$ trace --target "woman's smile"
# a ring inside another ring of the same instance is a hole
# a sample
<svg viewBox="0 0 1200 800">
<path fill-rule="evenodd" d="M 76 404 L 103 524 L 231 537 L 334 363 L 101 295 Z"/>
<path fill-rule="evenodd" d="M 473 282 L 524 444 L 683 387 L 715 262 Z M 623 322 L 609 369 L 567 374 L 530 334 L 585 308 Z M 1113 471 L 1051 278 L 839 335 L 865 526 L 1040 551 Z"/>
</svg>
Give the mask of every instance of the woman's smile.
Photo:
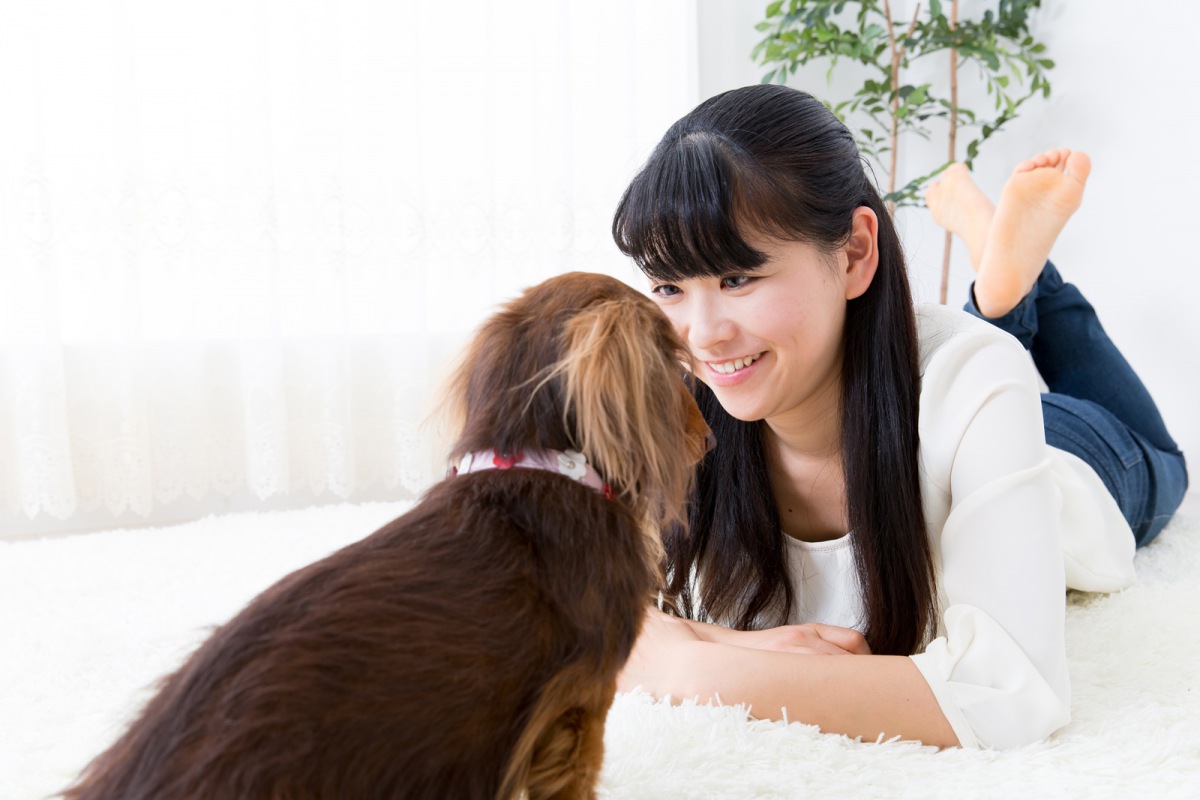
<svg viewBox="0 0 1200 800">
<path fill-rule="evenodd" d="M 732 386 L 748 378 L 753 371 L 752 367 L 765 355 L 766 351 L 756 353 L 730 360 L 718 361 L 704 361 L 708 380 L 720 386 Z"/>
</svg>

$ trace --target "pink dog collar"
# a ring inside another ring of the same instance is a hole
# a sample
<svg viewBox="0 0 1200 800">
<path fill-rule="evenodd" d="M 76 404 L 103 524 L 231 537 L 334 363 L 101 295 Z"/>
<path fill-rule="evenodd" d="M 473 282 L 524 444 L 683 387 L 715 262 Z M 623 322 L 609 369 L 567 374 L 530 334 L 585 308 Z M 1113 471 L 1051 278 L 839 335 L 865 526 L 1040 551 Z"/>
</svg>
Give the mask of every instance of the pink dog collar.
<svg viewBox="0 0 1200 800">
<path fill-rule="evenodd" d="M 538 469 L 564 475 L 592 488 L 611 500 L 615 494 L 611 488 L 588 463 L 585 454 L 571 450 L 560 451 L 552 450 L 504 454 L 491 450 L 465 454 L 459 464 L 450 468 L 449 475 L 455 475 L 496 469 L 505 470 L 514 468 L 529 469 Z"/>
</svg>

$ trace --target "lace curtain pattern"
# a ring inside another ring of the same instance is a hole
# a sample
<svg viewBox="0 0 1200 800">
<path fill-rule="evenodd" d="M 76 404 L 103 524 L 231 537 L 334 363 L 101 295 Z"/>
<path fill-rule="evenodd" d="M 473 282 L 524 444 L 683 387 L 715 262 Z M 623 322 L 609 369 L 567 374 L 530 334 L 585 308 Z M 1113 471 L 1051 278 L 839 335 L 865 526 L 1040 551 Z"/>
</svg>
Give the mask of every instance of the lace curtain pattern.
<svg viewBox="0 0 1200 800">
<path fill-rule="evenodd" d="M 438 469 L 425 420 L 432 391 L 458 346 L 496 303 L 546 276 L 574 268 L 637 279 L 608 236 L 611 214 L 624 184 L 664 129 L 695 102 L 694 0 L 594 3 L 571 0 L 366 2 L 245 0 L 76 2 L 41 0 L 0 5 L 0 96 L 7 120 L 0 133 L 0 512 L 12 520 L 67 519 L 84 511 L 150 517 L 172 502 L 233 495 L 356 498 L 365 488 L 418 492 Z"/>
</svg>

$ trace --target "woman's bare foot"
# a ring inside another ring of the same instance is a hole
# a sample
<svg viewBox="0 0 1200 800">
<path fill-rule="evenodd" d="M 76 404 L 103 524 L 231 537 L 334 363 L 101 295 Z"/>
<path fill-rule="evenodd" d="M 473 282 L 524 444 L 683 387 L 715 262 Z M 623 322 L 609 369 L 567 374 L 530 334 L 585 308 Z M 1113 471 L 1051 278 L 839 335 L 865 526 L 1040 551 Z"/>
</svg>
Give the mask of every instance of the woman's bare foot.
<svg viewBox="0 0 1200 800">
<path fill-rule="evenodd" d="M 984 316 L 994 318 L 1002 316 L 1012 310 L 1033 287 L 1050 253 L 1051 248 L 1067 221 L 1080 206 L 1086 181 L 1090 172 L 1090 158 L 1084 153 L 1061 148 L 1047 152 L 1019 164 L 1003 190 L 991 224 L 974 288 L 976 305 Z"/>
<path fill-rule="evenodd" d="M 942 172 L 939 180 L 930 185 L 926 193 L 926 203 L 935 222 L 961 239 L 967 246 L 972 267 L 978 272 L 981 264 L 989 229 L 995 212 L 993 204 L 974 182 L 966 165 L 961 163 L 953 163 Z"/>
</svg>

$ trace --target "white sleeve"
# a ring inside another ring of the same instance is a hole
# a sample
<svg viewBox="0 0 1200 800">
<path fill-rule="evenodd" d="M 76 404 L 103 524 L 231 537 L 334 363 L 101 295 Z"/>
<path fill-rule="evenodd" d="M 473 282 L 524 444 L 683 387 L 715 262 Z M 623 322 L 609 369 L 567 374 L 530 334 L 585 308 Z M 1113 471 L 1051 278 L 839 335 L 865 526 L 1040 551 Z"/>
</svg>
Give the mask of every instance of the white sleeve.
<svg viewBox="0 0 1200 800">
<path fill-rule="evenodd" d="M 1045 440 L 1037 375 L 1026 353 L 1016 341 L 992 328 L 968 330 L 935 352 L 923 375 L 920 415 L 922 463 L 927 515 L 939 576 L 942 613 L 939 635 L 924 652 L 913 656 L 963 746 L 1006 748 L 1042 739 L 1070 721 L 1070 688 L 1065 649 L 1065 582 L 1058 530 L 1061 501 Z"/>
</svg>

